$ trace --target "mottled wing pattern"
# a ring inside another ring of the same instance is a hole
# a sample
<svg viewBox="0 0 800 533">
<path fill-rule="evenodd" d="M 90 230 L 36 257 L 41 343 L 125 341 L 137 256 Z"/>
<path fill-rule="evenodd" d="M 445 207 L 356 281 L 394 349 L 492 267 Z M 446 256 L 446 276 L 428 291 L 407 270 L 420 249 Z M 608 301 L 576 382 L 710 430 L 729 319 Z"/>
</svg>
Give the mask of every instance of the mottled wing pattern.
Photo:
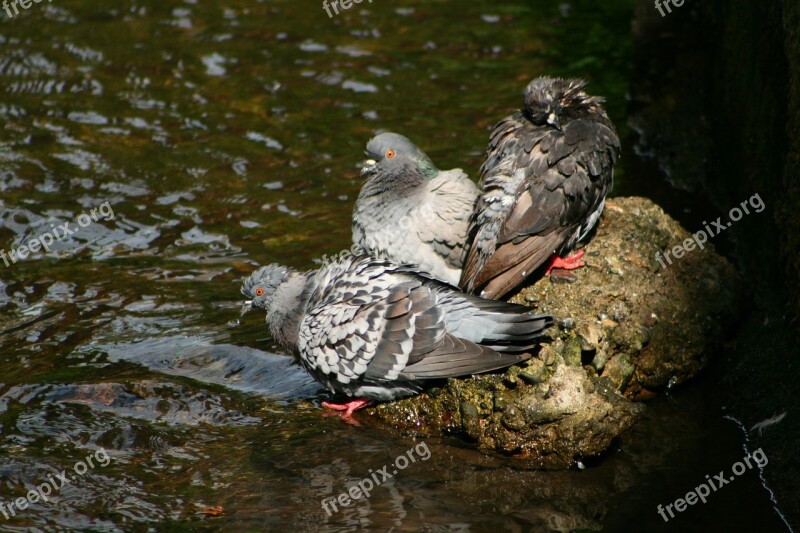
<svg viewBox="0 0 800 533">
<path fill-rule="evenodd" d="M 349 259 L 319 270 L 313 281 L 315 285 L 299 332 L 299 351 L 303 365 L 332 388 L 355 390 L 359 385 L 388 385 L 397 382 L 460 376 L 501 368 L 526 359 L 529 355 L 501 354 L 489 347 L 476 344 L 482 339 L 495 340 L 498 346 L 515 346 L 515 336 L 519 336 L 519 345 L 531 346 L 531 321 L 518 313 L 526 308 L 498 302 L 486 302 L 491 315 L 469 319 L 470 314 L 485 312 L 470 303 L 469 297 L 462 302 L 455 297 L 456 292 L 450 286 L 414 272 L 411 267 L 399 267 L 387 262 L 362 257 Z M 497 304 L 506 307 L 494 309 Z"/>
<path fill-rule="evenodd" d="M 461 270 L 464 261 L 465 247 L 470 220 L 480 192 L 478 188 L 460 168 L 442 172 L 430 182 L 426 196 L 429 200 L 419 207 L 414 214 L 417 234 L 422 242 L 431 247 L 435 253 L 444 258 L 448 266 Z"/>
<path fill-rule="evenodd" d="M 611 183 L 612 170 L 619 150 L 619 141 L 609 121 L 579 119 L 568 122 L 561 131 L 551 129 L 543 136 L 537 130 L 521 139 L 526 142 L 511 149 L 517 154 L 517 166 L 525 169 L 525 186 L 517 191 L 513 209 L 505 221 L 499 242 L 504 243 L 511 241 L 518 242 L 530 236 L 546 235 L 563 227 L 578 228 L 588 214 L 593 212 L 603 200 Z M 529 129 L 536 130 L 537 126 L 529 125 Z"/>
<path fill-rule="evenodd" d="M 405 368 L 437 348 L 446 336 L 443 320 L 443 310 L 436 305 L 436 294 L 423 286 L 424 278 L 417 279 L 393 273 L 391 264 L 364 258 L 353 258 L 319 271 L 314 281 L 317 285 L 301 324 L 299 348 L 303 362 L 312 371 L 344 385 L 360 380 L 375 382 L 397 380 Z"/>
<path fill-rule="evenodd" d="M 486 285 L 482 295 L 493 298 L 501 297 L 519 284 L 553 254 L 570 245 L 587 216 L 597 210 L 603 201 L 611 182 L 612 169 L 619 151 L 619 142 L 611 122 L 598 116 L 594 119 L 576 119 L 566 124 L 562 130 L 536 126 L 517 114 L 501 122 L 493 133 L 487 157 L 482 169 L 484 194 L 478 207 L 473 245 L 462 278 L 462 286 L 471 291 Z"/>
</svg>

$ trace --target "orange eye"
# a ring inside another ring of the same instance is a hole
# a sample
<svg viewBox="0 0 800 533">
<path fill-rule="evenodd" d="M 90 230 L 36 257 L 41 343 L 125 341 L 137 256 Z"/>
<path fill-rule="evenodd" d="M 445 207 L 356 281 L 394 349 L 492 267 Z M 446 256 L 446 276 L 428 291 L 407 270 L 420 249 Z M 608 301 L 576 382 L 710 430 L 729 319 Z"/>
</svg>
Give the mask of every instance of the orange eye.
<svg viewBox="0 0 800 533">
<path fill-rule="evenodd" d="M 394 158 L 396 154 L 394 150 L 390 149 L 386 151 L 385 157 L 389 159 Z"/>
<path fill-rule="evenodd" d="M 264 289 L 259 287 L 255 290 L 255 294 L 258 296 L 263 296 L 264 292 L 265 292 Z"/>
</svg>

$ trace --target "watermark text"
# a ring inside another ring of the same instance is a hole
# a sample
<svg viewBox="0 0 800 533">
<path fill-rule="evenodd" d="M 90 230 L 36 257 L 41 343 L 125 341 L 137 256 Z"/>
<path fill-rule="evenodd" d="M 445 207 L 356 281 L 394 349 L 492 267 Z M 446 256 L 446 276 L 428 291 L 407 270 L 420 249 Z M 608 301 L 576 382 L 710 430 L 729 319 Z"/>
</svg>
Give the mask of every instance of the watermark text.
<svg viewBox="0 0 800 533">
<path fill-rule="evenodd" d="M 728 216 L 730 220 L 726 223 L 719 217 L 710 224 L 703 222 L 704 229 L 698 231 L 681 243 L 665 251 L 663 255 L 660 251 L 656 252 L 655 257 L 663 269 L 667 269 L 667 264 L 672 265 L 674 259 L 679 259 L 683 258 L 685 254 L 698 248 L 703 250 L 710 237 L 711 238 L 717 236 L 738 221 L 742 219 L 745 214 L 751 214 L 750 207 L 756 213 L 761 213 L 765 208 L 765 204 L 758 193 L 749 199 L 744 201 L 738 206 L 731 209 Z"/>
<path fill-rule="evenodd" d="M 3 0 L 2 6 L 6 13 L 8 18 L 12 18 L 20 13 L 19 8 L 26 10 L 31 8 L 33 4 L 39 4 L 45 0 Z M 53 0 L 47 0 L 49 4 Z M 11 13 L 13 8 L 13 14 Z"/>
<path fill-rule="evenodd" d="M 369 470 L 370 475 L 360 481 L 349 486 L 347 491 L 343 492 L 336 497 L 329 497 L 322 500 L 321 505 L 329 517 L 340 511 L 337 504 L 342 507 L 347 507 L 357 500 L 369 498 L 373 489 L 379 486 L 384 482 L 391 479 L 399 472 L 418 460 L 427 461 L 431 456 L 430 450 L 425 442 L 420 442 L 410 449 L 404 454 L 399 456 L 394 460 L 393 465 L 387 465 L 376 471 Z"/>
<path fill-rule="evenodd" d="M 27 494 L 9 502 L 0 502 L 0 513 L 7 520 L 16 516 L 16 513 L 26 510 L 29 506 L 40 501 L 49 503 L 49 497 L 59 492 L 62 488 L 83 476 L 89 469 L 93 469 L 97 466 L 105 467 L 112 461 L 105 449 L 101 447 L 92 454 L 88 455 L 84 460 L 80 460 L 73 466 L 71 471 L 63 470 L 55 475 L 55 480 L 52 475 L 48 475 L 48 480 L 29 490 Z"/>
<path fill-rule="evenodd" d="M 93 208 L 87 213 L 80 214 L 77 218 L 77 226 L 67 222 L 60 225 L 50 224 L 50 231 L 29 240 L 25 243 L 8 251 L 0 249 L 0 258 L 7 268 L 19 260 L 24 260 L 31 254 L 44 250 L 50 252 L 50 246 L 57 241 L 61 241 L 66 237 L 77 233 L 84 228 L 98 221 L 102 215 L 104 221 L 109 221 L 115 218 L 115 214 L 108 201 L 97 208 Z"/>
<path fill-rule="evenodd" d="M 662 17 L 672 13 L 672 6 L 678 8 L 683 6 L 686 0 L 662 0 L 655 0 L 655 6 L 657 10 L 658 10 Z"/>
<path fill-rule="evenodd" d="M 329 18 L 333 18 L 334 14 L 338 15 L 340 14 L 339 7 L 343 10 L 348 10 L 353 7 L 354 4 L 360 4 L 364 0 L 333 0 L 329 2 L 329 0 L 323 0 L 322 6 L 326 13 L 328 14 Z M 367 0 L 371 4 L 374 0 Z"/>
<path fill-rule="evenodd" d="M 706 482 L 699 485 L 682 497 L 665 506 L 658 504 L 657 511 L 666 523 L 678 513 L 683 512 L 689 507 L 700 502 L 705 503 L 710 495 L 756 466 L 760 469 L 768 464 L 768 459 L 763 450 L 760 448 L 744 457 L 742 461 L 736 462 L 732 467 L 733 476 L 726 476 L 726 471 L 721 471 L 713 477 L 706 475 Z"/>
</svg>

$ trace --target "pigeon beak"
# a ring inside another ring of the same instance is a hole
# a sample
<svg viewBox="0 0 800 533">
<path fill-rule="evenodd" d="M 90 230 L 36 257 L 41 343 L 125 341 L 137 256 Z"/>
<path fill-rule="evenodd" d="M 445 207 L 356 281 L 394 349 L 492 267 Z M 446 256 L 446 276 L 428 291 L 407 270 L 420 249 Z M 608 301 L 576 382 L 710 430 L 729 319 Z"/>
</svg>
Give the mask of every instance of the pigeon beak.
<svg viewBox="0 0 800 533">
<path fill-rule="evenodd" d="M 560 126 L 556 114 L 551 112 L 548 116 L 547 121 L 548 124 L 552 126 L 560 129 Z"/>
<path fill-rule="evenodd" d="M 375 170 L 377 163 L 374 159 L 369 159 L 363 162 L 361 172 L 361 176 L 371 173 Z"/>
<path fill-rule="evenodd" d="M 253 304 L 252 306 L 253 302 L 252 300 L 248 300 L 244 302 L 244 303 L 241 310 L 241 316 L 245 315 L 247 313 L 252 310 Z"/>
</svg>

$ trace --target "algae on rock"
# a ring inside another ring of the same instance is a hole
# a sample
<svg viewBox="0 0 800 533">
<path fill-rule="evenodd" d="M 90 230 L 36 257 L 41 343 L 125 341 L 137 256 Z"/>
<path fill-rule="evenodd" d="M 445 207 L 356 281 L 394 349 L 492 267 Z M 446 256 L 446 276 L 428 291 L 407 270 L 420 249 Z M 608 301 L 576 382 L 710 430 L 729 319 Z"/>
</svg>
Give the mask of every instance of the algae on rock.
<svg viewBox="0 0 800 533">
<path fill-rule="evenodd" d="M 568 468 L 583 458 L 601 454 L 642 415 L 645 406 L 631 399 L 644 398 L 695 377 L 721 347 L 727 327 L 735 321 L 740 303 L 739 279 L 731 264 L 715 253 L 710 243 L 662 267 L 655 255 L 690 239 L 690 234 L 652 202 L 642 198 L 619 198 L 610 200 L 594 238 L 585 247 L 587 266 L 577 271 L 575 283 L 555 283 L 545 278 L 524 289 L 510 300 L 556 316 L 558 326 L 551 329 L 551 341 L 544 344 L 533 359 L 504 373 L 449 380 L 446 384 L 415 397 L 381 405 L 368 411 L 382 421 L 425 434 L 456 433 L 473 440 L 480 450 L 518 456 L 541 468 Z"/>
</svg>

